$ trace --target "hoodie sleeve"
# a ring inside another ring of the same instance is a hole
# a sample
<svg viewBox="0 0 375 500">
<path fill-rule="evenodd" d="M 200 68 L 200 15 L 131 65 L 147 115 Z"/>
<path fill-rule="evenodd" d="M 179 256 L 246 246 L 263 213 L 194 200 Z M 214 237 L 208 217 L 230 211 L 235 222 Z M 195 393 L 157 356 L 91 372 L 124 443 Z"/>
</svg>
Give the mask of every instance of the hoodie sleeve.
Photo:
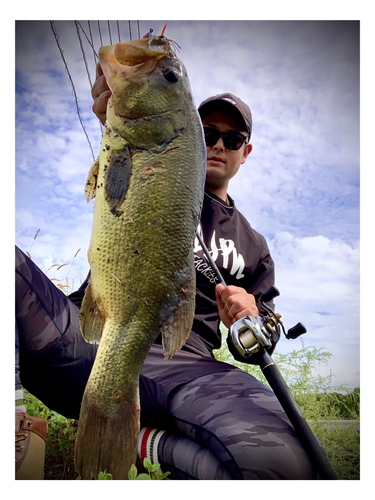
<svg viewBox="0 0 375 500">
<path fill-rule="evenodd" d="M 246 291 L 254 295 L 255 299 L 258 300 L 261 294 L 275 284 L 275 279 L 274 262 L 271 256 L 266 240 L 263 237 L 263 249 L 257 266 L 252 276 L 252 286 Z M 266 350 L 270 355 L 274 352 L 276 345 L 280 338 L 280 327 L 278 326 L 272 333 L 271 338 L 272 346 Z M 259 312 L 261 316 L 265 316 L 269 313 L 258 303 Z M 259 354 L 254 354 L 251 358 L 251 364 L 258 364 Z M 266 304 L 274 310 L 275 308 L 273 301 L 271 301 Z"/>
</svg>

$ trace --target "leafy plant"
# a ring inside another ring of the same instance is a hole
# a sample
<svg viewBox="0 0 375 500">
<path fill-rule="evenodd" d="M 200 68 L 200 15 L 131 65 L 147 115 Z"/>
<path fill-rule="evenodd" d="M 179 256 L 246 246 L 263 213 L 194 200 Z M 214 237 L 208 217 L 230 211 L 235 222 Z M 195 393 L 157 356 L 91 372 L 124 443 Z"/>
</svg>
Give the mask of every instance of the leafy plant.
<svg viewBox="0 0 375 500">
<path fill-rule="evenodd" d="M 47 423 L 47 435 L 45 457 L 45 479 L 64 480 L 76 479 L 77 476 L 74 465 L 74 450 L 75 440 L 78 423 L 76 420 L 66 418 L 45 406 L 42 402 L 23 389 L 24 395 L 24 400 L 27 414 L 31 416 L 37 416 L 46 419 Z"/>
<path fill-rule="evenodd" d="M 138 474 L 137 467 L 133 463 L 128 473 L 128 480 L 161 480 L 168 476 L 171 472 L 161 473 L 160 468 L 160 464 L 156 463 L 152 464 L 150 458 L 145 458 L 143 462 L 143 466 L 149 473 L 142 473 Z M 113 478 L 111 474 L 105 471 L 98 474 L 98 480 L 112 480 Z"/>
<path fill-rule="evenodd" d="M 325 348 L 318 349 L 314 346 L 305 346 L 304 339 L 300 339 L 301 347 L 285 354 L 275 352 L 272 356 L 284 379 L 306 419 L 331 419 L 344 418 L 359 419 L 359 389 L 353 391 L 345 386 L 333 384 L 334 375 L 331 373 L 325 377 L 315 373 L 317 365 L 322 364 L 328 365 L 329 361 L 332 356 Z M 228 349 L 226 342 L 227 330 L 222 329 L 223 340 L 221 349 L 214 351 L 215 358 L 238 367 L 252 375 L 266 385 L 269 385 L 259 366 L 249 365 L 235 361 Z"/>
<path fill-rule="evenodd" d="M 112 480 L 112 476 L 111 474 L 106 472 L 105 470 L 104 472 L 100 472 L 98 476 L 98 480 Z"/>
<path fill-rule="evenodd" d="M 146 457 L 143 462 L 143 466 L 149 473 L 142 473 L 138 474 L 137 467 L 133 464 L 130 469 L 128 475 L 128 480 L 162 480 L 166 478 L 171 473 L 169 472 L 162 473 L 160 470 L 160 464 L 156 463 L 152 464 L 150 459 Z"/>
</svg>

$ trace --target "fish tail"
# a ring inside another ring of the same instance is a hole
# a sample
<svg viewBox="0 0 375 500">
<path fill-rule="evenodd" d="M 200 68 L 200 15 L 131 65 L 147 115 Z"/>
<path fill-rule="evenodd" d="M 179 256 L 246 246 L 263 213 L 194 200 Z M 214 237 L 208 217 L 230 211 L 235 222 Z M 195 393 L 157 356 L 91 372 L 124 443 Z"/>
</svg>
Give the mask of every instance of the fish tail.
<svg viewBox="0 0 375 500">
<path fill-rule="evenodd" d="M 87 397 L 83 400 L 75 446 L 75 467 L 81 479 L 98 479 L 99 472 L 106 472 L 111 474 L 113 479 L 128 479 L 128 472 L 132 464 L 136 462 L 137 452 L 137 441 L 140 428 L 139 420 L 140 410 L 138 396 L 124 403 L 114 412 L 107 412 L 93 402 L 93 398 Z"/>
</svg>

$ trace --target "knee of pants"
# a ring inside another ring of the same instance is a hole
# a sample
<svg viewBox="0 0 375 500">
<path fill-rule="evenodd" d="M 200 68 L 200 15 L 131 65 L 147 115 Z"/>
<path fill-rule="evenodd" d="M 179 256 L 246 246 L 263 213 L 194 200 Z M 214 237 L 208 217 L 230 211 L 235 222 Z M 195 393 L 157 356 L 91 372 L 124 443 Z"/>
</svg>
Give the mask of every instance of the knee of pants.
<svg viewBox="0 0 375 500">
<path fill-rule="evenodd" d="M 244 479 L 316 479 L 316 473 L 307 454 L 296 436 L 295 432 L 273 392 L 248 374 L 228 372 L 206 375 L 187 384 L 174 394 L 170 401 L 170 410 L 178 423 L 178 428 L 183 434 L 209 448 L 230 471 L 232 477 L 240 476 Z"/>
<path fill-rule="evenodd" d="M 21 352 L 20 363 L 21 382 L 24 387 L 45 404 L 49 408 L 68 418 L 78 419 L 83 395 L 95 358 L 98 346 L 86 343 L 78 330 L 71 328 L 51 347 L 34 357 L 24 357 Z"/>
</svg>

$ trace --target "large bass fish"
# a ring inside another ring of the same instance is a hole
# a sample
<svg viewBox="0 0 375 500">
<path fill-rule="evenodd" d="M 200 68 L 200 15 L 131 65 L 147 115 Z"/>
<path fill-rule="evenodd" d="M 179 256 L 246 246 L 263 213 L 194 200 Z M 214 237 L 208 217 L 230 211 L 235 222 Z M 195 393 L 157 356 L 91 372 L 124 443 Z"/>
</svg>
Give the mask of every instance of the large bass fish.
<svg viewBox="0 0 375 500">
<path fill-rule="evenodd" d="M 195 305 L 195 270 L 193 262 L 193 243 L 202 205 L 206 154 L 200 118 L 194 105 L 185 68 L 176 56 L 173 45 L 167 38 L 160 36 L 102 47 L 99 54 L 101 65 L 112 93 L 107 109 L 107 117 L 99 157 L 91 168 L 86 185 L 86 200 L 96 199 L 88 258 L 91 269 L 91 278 L 82 303 L 80 322 L 82 332 L 87 342 L 100 342 L 96 358 L 83 397 L 75 449 L 75 465 L 82 479 L 97 478 L 100 471 L 107 471 L 116 479 L 127 479 L 128 470 L 136 460 L 140 408 L 138 390 L 140 370 L 152 343 L 161 331 L 165 358 L 170 357 L 183 346 L 191 329 Z"/>
</svg>

